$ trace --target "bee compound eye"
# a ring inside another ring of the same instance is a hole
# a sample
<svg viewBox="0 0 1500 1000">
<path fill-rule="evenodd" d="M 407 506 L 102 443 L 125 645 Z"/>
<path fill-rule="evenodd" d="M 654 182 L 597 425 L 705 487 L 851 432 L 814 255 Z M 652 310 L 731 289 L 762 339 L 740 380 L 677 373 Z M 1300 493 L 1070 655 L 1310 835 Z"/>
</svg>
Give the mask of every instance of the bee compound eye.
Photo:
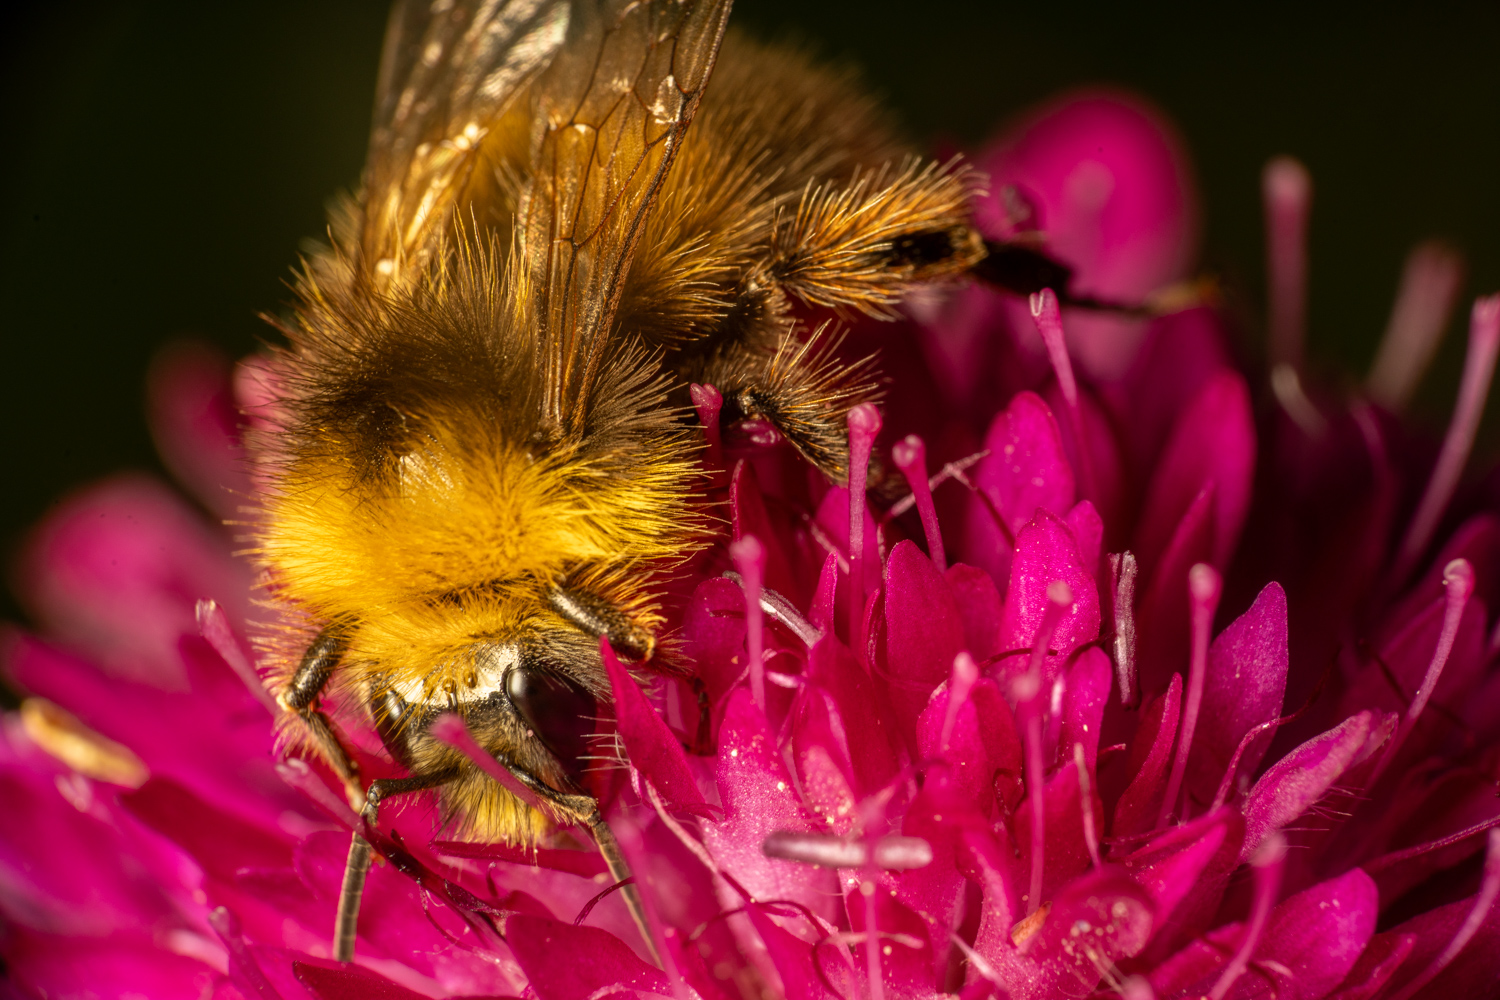
<svg viewBox="0 0 1500 1000">
<path fill-rule="evenodd" d="M 506 681 L 507 696 L 530 730 L 546 745 L 571 780 L 577 785 L 589 762 L 584 759 L 590 752 L 590 738 L 596 729 L 597 700 L 587 691 L 569 679 L 553 672 L 518 666 L 507 673 Z"/>
</svg>

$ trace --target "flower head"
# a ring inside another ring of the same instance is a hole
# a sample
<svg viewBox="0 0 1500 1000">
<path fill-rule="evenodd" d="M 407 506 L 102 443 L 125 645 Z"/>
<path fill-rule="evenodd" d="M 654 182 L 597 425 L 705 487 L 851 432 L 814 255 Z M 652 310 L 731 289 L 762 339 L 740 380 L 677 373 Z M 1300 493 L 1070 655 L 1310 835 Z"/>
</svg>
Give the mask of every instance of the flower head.
<svg viewBox="0 0 1500 1000">
<path fill-rule="evenodd" d="M 1311 184 L 1289 160 L 1267 169 L 1273 364 L 1263 392 L 1231 363 L 1222 317 L 1189 288 L 1196 214 L 1186 160 L 1157 115 L 1132 100 L 1096 93 L 1047 106 L 978 157 L 994 180 L 978 215 L 994 239 L 1025 240 L 1072 266 L 1069 284 L 1024 299 L 978 286 L 913 307 L 919 320 L 881 330 L 893 376 L 887 409 L 850 412 L 851 484 L 812 481 L 788 450 L 719 432 L 717 391 L 693 388 L 730 537 L 678 589 L 674 644 L 694 675 L 641 687 L 605 644 L 616 756 L 602 804 L 642 897 L 639 930 L 601 859 L 568 830 L 538 849 L 448 841 L 420 802 L 383 813 L 379 828 L 362 828 L 331 773 L 274 752 L 273 713 L 244 640 L 258 611 L 227 539 L 164 487 L 139 478 L 108 481 L 68 501 L 38 530 L 22 566 L 22 591 L 45 635 L 6 635 L 5 674 L 27 699 L 5 719 L 0 768 L 14 820 L 0 828 L 1 950 L 19 988 L 39 994 L 334 998 L 361 996 L 708 997 L 1354 997 L 1479 996 L 1495 982 L 1500 944 L 1500 682 L 1488 610 L 1500 597 L 1500 517 L 1456 493 L 1500 344 L 1500 299 L 1474 305 L 1466 376 L 1443 447 L 1423 450 L 1397 419 L 1457 288 L 1453 255 L 1428 247 L 1415 256 L 1367 393 L 1348 398 L 1309 380 L 1301 353 L 1302 249 Z M 225 368 L 200 353 L 176 352 L 157 367 L 154 416 L 164 456 L 209 508 L 232 517 L 240 429 Z M 385 861 L 370 873 L 354 966 L 329 961 L 334 911 L 351 831 L 363 829 Z M 377 777 L 397 768 L 368 740 L 361 769 Z M 248 368 L 239 380 L 242 405 L 260 399 Z"/>
</svg>

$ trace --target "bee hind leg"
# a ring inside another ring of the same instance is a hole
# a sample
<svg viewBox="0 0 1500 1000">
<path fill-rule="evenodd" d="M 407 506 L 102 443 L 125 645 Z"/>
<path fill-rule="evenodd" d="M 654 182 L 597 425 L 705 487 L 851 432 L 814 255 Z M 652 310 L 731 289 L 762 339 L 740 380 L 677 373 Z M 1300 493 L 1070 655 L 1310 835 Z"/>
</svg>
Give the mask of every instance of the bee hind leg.
<svg viewBox="0 0 1500 1000">
<path fill-rule="evenodd" d="M 352 961 L 357 933 L 357 919 L 364 887 L 372 859 L 373 849 L 361 832 L 356 830 L 352 836 L 338 903 L 334 934 L 334 960 L 346 963 Z M 415 774 L 404 778 L 376 779 L 370 783 L 361 816 L 370 827 L 377 825 L 379 807 L 382 801 L 396 795 L 413 793 L 446 784 L 457 775 L 454 770 L 442 770 L 425 774 Z"/>
</svg>

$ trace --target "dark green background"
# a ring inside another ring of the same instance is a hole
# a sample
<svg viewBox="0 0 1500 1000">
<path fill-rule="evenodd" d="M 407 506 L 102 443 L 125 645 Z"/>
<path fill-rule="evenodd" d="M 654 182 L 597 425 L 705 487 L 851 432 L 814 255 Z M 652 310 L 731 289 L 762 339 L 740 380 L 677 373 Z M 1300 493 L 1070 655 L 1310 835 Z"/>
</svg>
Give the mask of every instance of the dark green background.
<svg viewBox="0 0 1500 1000">
<path fill-rule="evenodd" d="M 286 299 L 281 282 L 302 238 L 320 233 L 327 196 L 354 181 L 361 164 L 384 14 L 380 2 L 156 2 L 26 5 L 4 12 L 1 188 L 5 205 L 0 297 L 4 349 L 0 383 L 4 484 L 0 492 L 0 545 L 8 558 L 22 532 L 63 491 L 115 469 L 156 466 L 142 416 L 142 377 L 153 350 L 173 337 L 196 336 L 243 354 L 266 332 L 254 315 Z M 1148 7 L 1139 3 L 830 3 L 742 0 L 735 19 L 763 34 L 795 34 L 831 55 L 853 58 L 920 136 L 978 143 L 1008 115 L 1062 88 L 1095 81 L 1127 85 L 1157 100 L 1179 123 L 1196 158 L 1206 209 L 1206 262 L 1235 279 L 1253 309 L 1260 295 L 1259 169 L 1273 153 L 1293 152 L 1311 166 L 1317 189 L 1312 242 L 1311 352 L 1318 363 L 1363 369 L 1373 352 L 1405 250 L 1424 235 L 1446 235 L 1470 256 L 1469 294 L 1500 288 L 1500 3 L 1426 4 L 1375 10 L 1368 5 Z M 1452 332 L 1419 408 L 1434 423 L 1445 416 L 1463 346 Z"/>
</svg>

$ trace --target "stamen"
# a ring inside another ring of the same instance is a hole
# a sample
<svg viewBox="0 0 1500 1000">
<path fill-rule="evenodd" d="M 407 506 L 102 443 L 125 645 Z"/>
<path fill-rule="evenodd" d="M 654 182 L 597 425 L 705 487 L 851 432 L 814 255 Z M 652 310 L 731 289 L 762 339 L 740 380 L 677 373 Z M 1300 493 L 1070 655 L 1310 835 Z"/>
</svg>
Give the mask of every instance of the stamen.
<svg viewBox="0 0 1500 1000">
<path fill-rule="evenodd" d="M 965 474 L 966 470 L 990 455 L 989 449 L 984 449 L 961 459 L 945 464 L 942 469 L 928 480 L 928 487 L 931 492 L 951 478 L 972 491 L 974 488 Z M 901 516 L 916 504 L 915 494 L 909 494 L 896 502 L 886 511 L 885 520 Z"/>
<path fill-rule="evenodd" d="M 1092 863 L 1096 869 L 1102 867 L 1092 805 L 1091 787 L 1084 745 L 1080 742 L 1074 742 L 1073 757 L 1079 780 L 1084 837 Z"/>
<path fill-rule="evenodd" d="M 1081 492 L 1085 498 L 1097 500 L 1090 453 L 1080 404 L 1077 385 L 1068 351 L 1057 298 L 1051 288 L 1031 295 L 1029 300 L 1030 310 L 1038 330 L 1042 337 L 1066 404 L 1077 454 Z"/>
<path fill-rule="evenodd" d="M 706 442 L 705 463 L 712 469 L 721 469 L 723 464 L 720 420 L 723 398 L 719 390 L 711 385 L 691 384 L 689 388 L 690 397 L 704 430 Z"/>
<path fill-rule="evenodd" d="M 729 546 L 729 553 L 740 574 L 745 601 L 746 645 L 753 701 L 764 714 L 767 707 L 765 688 L 764 641 L 761 602 L 761 595 L 766 557 L 764 548 L 755 536 L 747 535 Z"/>
<path fill-rule="evenodd" d="M 948 698 L 941 735 L 940 746 L 944 753 L 948 750 L 959 710 L 966 701 L 979 676 L 977 665 L 970 654 L 965 651 L 961 651 L 955 656 L 948 685 Z"/>
<path fill-rule="evenodd" d="M 940 572 L 947 567 L 943 542 L 926 470 L 924 442 L 917 435 L 909 435 L 892 448 L 893 460 L 909 484 L 923 527 L 931 559 Z"/>
<path fill-rule="evenodd" d="M 1443 623 L 1435 649 L 1421 685 L 1411 701 L 1394 737 L 1389 743 L 1368 783 L 1372 788 L 1416 725 L 1441 677 L 1454 645 L 1461 620 L 1475 583 L 1472 566 L 1462 558 L 1451 561 L 1445 568 L 1443 578 L 1446 600 Z"/>
<path fill-rule="evenodd" d="M 1456 487 L 1473 444 L 1475 434 L 1486 402 L 1500 344 L 1500 294 L 1477 299 L 1472 311 L 1467 355 L 1456 405 L 1442 448 L 1427 487 L 1403 543 L 1393 575 L 1404 578 L 1426 548 Z"/>
<path fill-rule="evenodd" d="M 880 951 L 875 894 L 877 887 L 874 871 L 867 871 L 859 889 L 865 897 L 866 932 L 865 947 L 869 985 L 869 993 L 871 1000 L 884 1000 L 884 984 L 879 952 Z"/>
<path fill-rule="evenodd" d="M 1287 846 L 1284 836 L 1279 832 L 1274 832 L 1266 838 L 1251 860 L 1254 878 L 1254 894 L 1251 913 L 1241 945 L 1214 985 L 1208 996 L 1210 1000 L 1222 1000 L 1239 977 L 1246 969 L 1262 934 L 1270 911 L 1280 888 Z"/>
<path fill-rule="evenodd" d="M 1163 826 L 1177 802 L 1194 736 L 1197 718 L 1201 705 L 1213 619 L 1222 591 L 1222 579 L 1214 567 L 1198 562 L 1189 571 L 1189 588 L 1191 608 L 1192 648 L 1189 683 L 1179 733 L 1177 750 L 1166 791 L 1158 817 L 1157 826 Z M 1185 803 L 1178 820 L 1185 820 L 1187 809 Z"/>
<path fill-rule="evenodd" d="M 862 403 L 850 409 L 847 419 L 849 438 L 849 536 L 850 590 L 848 642 L 851 648 L 858 650 L 865 600 L 864 589 L 864 525 L 866 510 L 865 495 L 869 461 L 874 441 L 881 427 L 880 413 L 872 403 Z"/>
<path fill-rule="evenodd" d="M 1110 561 L 1114 595 L 1113 613 L 1115 634 L 1114 639 L 1114 660 L 1122 707 L 1133 708 L 1139 703 L 1140 693 L 1136 683 L 1136 631 L 1134 616 L 1135 585 L 1138 567 L 1136 558 L 1130 551 L 1110 555 Z"/>
<path fill-rule="evenodd" d="M 1480 890 L 1466 919 L 1442 953 L 1414 979 L 1407 983 L 1391 1000 L 1408 1000 L 1423 988 L 1454 960 L 1480 929 L 1500 892 L 1500 828 L 1492 828 L 1489 832 L 1483 878 Z"/>
<path fill-rule="evenodd" d="M 1031 802 L 1032 834 L 1032 859 L 1027 916 L 1035 913 L 1040 906 L 1045 844 L 1045 783 L 1044 776 L 1042 714 L 1038 702 L 1042 686 L 1042 668 L 1053 634 L 1062 615 L 1074 603 L 1071 589 L 1065 581 L 1057 580 L 1049 584 L 1047 590 L 1048 602 L 1036 634 L 1027 671 L 1012 683 L 1011 694 L 1017 705 L 1017 713 L 1024 725 L 1027 744 L 1025 765 L 1027 797 Z"/>
<path fill-rule="evenodd" d="M 1393 412 L 1402 411 L 1429 365 L 1446 328 L 1463 279 L 1464 261 L 1456 251 L 1439 241 L 1427 241 L 1413 248 L 1406 260 L 1396 301 L 1366 385 L 1370 398 Z"/>
<path fill-rule="evenodd" d="M 1312 186 L 1310 175 L 1301 162 L 1283 155 L 1268 162 L 1262 174 L 1262 193 L 1266 221 L 1270 356 L 1272 368 L 1287 365 L 1295 372 L 1301 368 L 1305 335 L 1307 260 L 1306 245 Z"/>
<path fill-rule="evenodd" d="M 1057 297 L 1052 289 L 1048 288 L 1029 296 L 1030 312 L 1045 345 L 1061 391 L 1070 410 L 1076 411 L 1078 403 L 1078 391 L 1066 344 Z"/>
</svg>

